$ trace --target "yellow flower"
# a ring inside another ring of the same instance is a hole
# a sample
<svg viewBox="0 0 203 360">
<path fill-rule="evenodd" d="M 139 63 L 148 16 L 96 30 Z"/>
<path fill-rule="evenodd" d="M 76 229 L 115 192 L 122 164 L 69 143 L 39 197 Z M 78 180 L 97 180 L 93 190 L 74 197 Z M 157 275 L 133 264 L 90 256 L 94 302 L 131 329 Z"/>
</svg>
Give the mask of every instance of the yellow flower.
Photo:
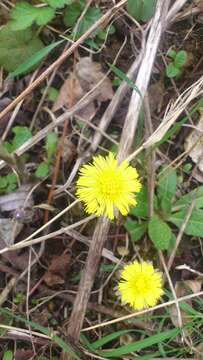
<svg viewBox="0 0 203 360">
<path fill-rule="evenodd" d="M 129 165 L 128 161 L 123 161 L 119 165 L 112 152 L 107 157 L 97 156 L 93 158 L 93 164 L 84 165 L 80 170 L 80 175 L 76 185 L 77 190 L 76 194 L 80 200 L 84 202 L 86 212 L 90 214 L 95 214 L 98 216 L 105 215 L 111 219 L 114 219 L 116 207 L 120 211 L 122 215 L 128 215 L 130 205 L 136 206 L 135 193 L 140 192 L 141 186 L 136 169 Z"/>
<path fill-rule="evenodd" d="M 139 310 L 150 307 L 155 306 L 157 302 L 164 293 L 163 288 L 162 276 L 160 272 L 155 270 L 152 264 L 144 261 L 140 263 L 138 261 L 134 261 L 133 263 L 126 265 L 122 271 L 121 275 L 121 279 L 118 285 L 118 287 L 121 297 L 122 302 L 129 304 L 133 309 Z"/>
</svg>

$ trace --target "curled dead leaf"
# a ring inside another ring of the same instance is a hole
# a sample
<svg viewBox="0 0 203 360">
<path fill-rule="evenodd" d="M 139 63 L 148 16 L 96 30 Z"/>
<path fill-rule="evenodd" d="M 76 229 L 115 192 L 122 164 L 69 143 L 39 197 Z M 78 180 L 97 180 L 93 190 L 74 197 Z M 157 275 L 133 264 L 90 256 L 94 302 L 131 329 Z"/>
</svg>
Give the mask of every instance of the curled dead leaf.
<svg viewBox="0 0 203 360">
<path fill-rule="evenodd" d="M 129 249 L 124 246 L 118 246 L 117 249 L 118 254 L 121 256 L 127 256 L 129 253 Z"/>
<path fill-rule="evenodd" d="M 75 66 L 74 72 L 71 72 L 69 76 L 62 86 L 60 90 L 59 94 L 53 106 L 52 110 L 56 111 L 65 105 L 68 109 L 69 108 L 77 103 L 84 95 L 95 87 L 95 100 L 101 101 L 101 102 L 109 100 L 113 97 L 113 91 L 111 81 L 105 75 L 102 71 L 100 63 L 93 62 L 90 57 L 83 57 Z M 82 111 L 78 111 L 78 115 L 84 118 L 89 120 L 95 115 L 96 111 L 95 105 L 92 100 Z M 97 85 L 101 80 L 101 82 L 97 87 Z"/>
<path fill-rule="evenodd" d="M 63 255 L 53 257 L 47 271 L 44 275 L 44 281 L 46 284 L 47 285 L 51 287 L 57 285 L 63 284 L 65 282 L 65 278 L 69 269 L 69 268 L 71 257 L 69 254 L 61 254 Z"/>
</svg>

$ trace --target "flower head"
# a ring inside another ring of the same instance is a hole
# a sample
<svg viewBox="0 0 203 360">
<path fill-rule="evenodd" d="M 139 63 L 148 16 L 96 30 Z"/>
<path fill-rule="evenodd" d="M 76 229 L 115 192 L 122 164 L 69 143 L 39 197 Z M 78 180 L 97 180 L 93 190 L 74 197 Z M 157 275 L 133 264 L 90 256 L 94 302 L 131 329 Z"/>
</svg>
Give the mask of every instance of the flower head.
<svg viewBox="0 0 203 360">
<path fill-rule="evenodd" d="M 97 156 L 93 158 L 93 163 L 82 166 L 79 178 L 76 184 L 77 189 L 76 194 L 80 200 L 84 202 L 87 213 L 91 214 L 95 214 L 98 216 L 105 215 L 111 219 L 114 219 L 116 207 L 120 211 L 122 215 L 127 215 L 129 211 L 129 207 L 132 205 L 136 205 L 135 193 L 140 192 L 141 186 L 136 169 L 129 165 L 128 161 L 123 161 L 119 165 L 112 152 L 109 155 L 105 157 Z"/>
<path fill-rule="evenodd" d="M 133 263 L 126 265 L 122 271 L 121 275 L 121 279 L 118 285 L 118 288 L 121 295 L 121 300 L 125 303 L 129 304 L 133 309 L 139 310 L 150 307 L 154 306 L 163 294 L 163 285 L 162 276 L 160 272 L 155 270 L 153 266 L 150 262 L 142 262 L 134 261 Z"/>
</svg>

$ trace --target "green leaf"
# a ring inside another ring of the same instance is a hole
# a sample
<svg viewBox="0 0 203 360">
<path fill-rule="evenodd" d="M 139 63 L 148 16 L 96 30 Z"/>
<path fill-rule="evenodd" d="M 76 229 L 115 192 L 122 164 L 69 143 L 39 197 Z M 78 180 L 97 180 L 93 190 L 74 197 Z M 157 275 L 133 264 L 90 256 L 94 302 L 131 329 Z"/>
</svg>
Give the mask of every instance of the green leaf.
<svg viewBox="0 0 203 360">
<path fill-rule="evenodd" d="M 183 208 L 187 206 L 188 207 L 191 203 L 191 202 L 195 200 L 195 208 L 203 208 L 203 185 L 196 188 L 190 192 L 183 196 L 175 203 L 174 208 L 179 208 L 179 209 Z"/>
<path fill-rule="evenodd" d="M 47 94 L 48 100 L 54 102 L 58 96 L 59 94 L 59 90 L 53 87 L 49 87 Z"/>
<path fill-rule="evenodd" d="M 54 49 L 56 47 L 64 41 L 62 40 L 61 40 L 47 46 L 38 51 L 34 54 L 28 59 L 17 67 L 14 71 L 9 74 L 10 77 L 14 77 L 25 73 L 32 69 L 36 65 L 47 55 L 48 55 L 50 51 Z"/>
<path fill-rule="evenodd" d="M 36 177 L 40 178 L 44 178 L 44 177 L 48 176 L 49 172 L 49 167 L 48 163 L 44 162 L 43 162 L 39 164 L 35 172 Z"/>
<path fill-rule="evenodd" d="M 175 57 L 174 62 L 174 66 L 178 68 L 182 68 L 185 64 L 187 60 L 187 55 L 186 51 L 182 50 L 178 52 Z"/>
<path fill-rule="evenodd" d="M 26 127 L 21 126 L 17 126 L 13 128 L 12 131 L 15 135 L 12 142 L 13 150 L 11 151 L 15 151 L 18 148 L 28 140 L 32 137 L 32 134 L 30 130 Z"/>
<path fill-rule="evenodd" d="M 15 71 L 18 66 L 26 61 L 33 55 L 43 47 L 43 44 L 39 38 L 33 33 L 31 29 L 27 29 L 26 31 L 15 31 L 11 30 L 10 26 L 6 24 L 0 31 L 0 66 L 4 67 L 6 71 L 10 72 Z"/>
<path fill-rule="evenodd" d="M 89 344 L 89 348 L 93 351 L 99 348 L 116 339 L 128 333 L 136 331 L 132 329 L 127 329 L 129 330 L 123 330 L 117 331 L 111 334 L 104 336 L 98 340 L 97 340 L 94 342 Z"/>
<path fill-rule="evenodd" d="M 147 229 L 147 223 L 145 222 L 138 223 L 140 222 L 133 220 L 127 220 L 124 225 L 124 226 L 129 233 L 133 241 L 138 241 L 143 236 Z"/>
<path fill-rule="evenodd" d="M 127 77 L 125 73 L 114 65 L 109 63 L 108 64 L 108 65 L 111 69 L 120 79 L 125 81 L 128 85 L 128 86 L 132 88 L 136 91 L 137 91 L 141 98 L 143 98 L 141 93 L 140 91 L 133 81 L 134 80 L 132 80 L 128 77 Z"/>
<path fill-rule="evenodd" d="M 181 70 L 179 68 L 175 67 L 173 63 L 171 63 L 167 65 L 166 70 L 166 74 L 168 78 L 172 78 L 176 77 L 181 74 Z"/>
<path fill-rule="evenodd" d="M 177 52 L 174 50 L 172 49 L 170 49 L 168 50 L 166 55 L 172 59 L 175 59 Z"/>
<path fill-rule="evenodd" d="M 146 186 L 143 186 L 140 192 L 136 194 L 137 205 L 136 206 L 131 208 L 130 210 L 130 214 L 136 216 L 146 218 L 148 218 L 148 192 Z M 154 196 L 154 208 L 157 209 L 157 198 L 158 197 Z"/>
<path fill-rule="evenodd" d="M 3 356 L 3 360 L 13 360 L 13 352 L 11 351 L 6 351 Z"/>
<path fill-rule="evenodd" d="M 176 192 L 177 181 L 177 177 L 175 169 L 174 169 L 170 166 L 165 166 L 163 167 L 162 167 L 158 176 L 158 180 L 157 189 L 158 196 L 161 200 L 163 197 L 163 199 L 167 198 L 172 199 Z"/>
<path fill-rule="evenodd" d="M 16 31 L 19 30 L 23 30 L 31 26 L 34 22 L 38 25 L 40 26 L 45 25 L 50 21 L 52 20 L 55 15 L 55 10 L 49 7 L 37 7 L 33 6 L 27 2 L 23 1 L 16 4 L 16 5 L 10 12 L 11 19 L 10 24 L 11 28 Z"/>
<path fill-rule="evenodd" d="M 72 4 L 74 0 L 45 0 L 45 2 L 49 4 L 52 7 L 56 9 L 57 8 L 62 8 L 66 5 L 68 5 Z"/>
<path fill-rule="evenodd" d="M 107 35 L 109 35 L 114 34 L 116 30 L 114 26 L 111 24 L 105 29 L 100 29 L 97 34 L 97 37 L 102 40 L 104 41 L 106 39 Z"/>
<path fill-rule="evenodd" d="M 99 8 L 93 7 L 89 7 L 87 11 L 84 16 L 80 22 L 78 27 L 76 30 L 76 32 L 77 38 L 81 36 L 83 34 L 98 20 L 99 20 L 102 15 L 101 11 Z M 93 33 L 93 35 L 97 33 L 100 29 L 97 30 L 97 31 Z"/>
<path fill-rule="evenodd" d="M 13 183 L 9 184 L 5 190 L 6 193 L 9 193 L 14 191 L 14 189 L 15 191 L 17 187 L 17 183 Z"/>
<path fill-rule="evenodd" d="M 48 161 L 49 163 L 52 159 L 52 158 L 56 151 L 58 141 L 58 137 L 56 133 L 55 132 L 51 132 L 53 133 L 48 134 L 46 138 L 46 142 L 45 146 L 47 154 Z"/>
<path fill-rule="evenodd" d="M 17 175 L 13 172 L 11 172 L 7 174 L 6 177 L 7 181 L 9 185 L 16 184 L 17 182 Z"/>
<path fill-rule="evenodd" d="M 78 1 L 80 2 L 75 2 L 70 6 L 67 7 L 65 12 L 64 15 L 64 19 L 63 17 L 64 24 L 68 27 L 73 27 L 75 24 L 77 20 L 85 6 L 85 2 L 83 1 Z"/>
<path fill-rule="evenodd" d="M 184 233 L 188 235 L 193 236 L 203 237 L 203 210 L 199 209 L 194 209 L 192 213 L 184 231 Z M 179 212 L 177 212 L 170 216 L 170 218 L 168 220 L 174 224 L 179 228 L 180 228 L 185 220 L 187 213 L 187 209 Z"/>
<path fill-rule="evenodd" d="M 8 183 L 7 177 L 5 176 L 0 176 L 0 189 L 5 189 Z"/>
<path fill-rule="evenodd" d="M 127 10 L 131 16 L 133 16 L 137 21 L 141 21 L 145 22 L 147 21 L 154 15 L 156 7 L 156 0 L 128 0 L 127 3 Z"/>
<path fill-rule="evenodd" d="M 137 202 L 136 206 L 131 208 L 130 210 L 130 214 L 141 217 L 146 218 L 148 217 L 148 192 L 146 187 L 144 186 L 143 186 L 140 192 L 136 194 L 136 198 Z"/>
<path fill-rule="evenodd" d="M 172 234 L 170 227 L 157 215 L 153 215 L 151 219 L 150 220 L 148 227 L 149 236 L 152 241 L 157 249 L 160 250 L 167 250 L 170 244 L 170 241 Z"/>
<path fill-rule="evenodd" d="M 161 168 L 158 178 L 157 191 L 158 196 L 161 202 L 161 208 L 166 212 L 164 213 L 169 214 L 171 210 L 171 203 L 172 199 L 176 192 L 177 180 L 176 170 L 169 166 L 165 166 Z"/>
<path fill-rule="evenodd" d="M 129 354 L 133 352 L 139 351 L 143 349 L 148 348 L 151 346 L 159 344 L 159 343 L 177 336 L 181 331 L 182 330 L 178 328 L 174 328 L 174 329 L 158 333 L 158 334 L 150 336 L 146 338 L 139 341 L 136 340 L 136 341 L 120 347 L 112 350 L 97 351 L 99 352 L 96 352 L 100 355 L 104 356 L 105 358 L 109 358 L 114 357 L 121 358 L 122 355 Z"/>
</svg>

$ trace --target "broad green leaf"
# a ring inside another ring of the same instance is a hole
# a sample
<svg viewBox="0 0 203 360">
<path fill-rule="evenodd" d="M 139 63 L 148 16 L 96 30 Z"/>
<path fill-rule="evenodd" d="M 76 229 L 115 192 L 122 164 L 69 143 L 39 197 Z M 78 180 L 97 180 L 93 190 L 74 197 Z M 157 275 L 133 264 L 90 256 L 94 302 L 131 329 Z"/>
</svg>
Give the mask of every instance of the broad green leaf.
<svg viewBox="0 0 203 360">
<path fill-rule="evenodd" d="M 25 29 L 31 26 L 34 22 L 38 25 L 40 26 L 45 25 L 50 21 L 52 20 L 55 15 L 55 12 L 53 8 L 49 7 L 37 7 L 33 6 L 27 2 L 23 1 L 22 2 L 18 2 L 14 8 L 10 11 L 10 18 L 11 16 L 10 24 L 11 28 L 16 31 Z"/>
<path fill-rule="evenodd" d="M 187 55 L 186 51 L 182 50 L 178 52 L 175 57 L 174 62 L 175 67 L 180 68 L 182 68 L 185 64 L 187 60 Z"/>
<path fill-rule="evenodd" d="M 5 353 L 4 351 L 3 360 L 13 360 L 13 352 L 11 351 L 6 351 Z"/>
<path fill-rule="evenodd" d="M 136 194 L 137 205 L 136 206 L 131 208 L 129 213 L 135 216 L 146 218 L 148 217 L 148 192 L 146 186 L 143 186 L 140 192 Z M 154 196 L 154 208 L 157 209 L 157 198 L 158 197 Z"/>
<path fill-rule="evenodd" d="M 87 11 L 82 19 L 79 24 L 76 30 L 76 37 L 78 37 L 85 33 L 102 15 L 101 11 L 99 8 L 93 7 L 89 7 Z M 97 31 L 93 33 L 93 35 L 100 30 L 99 28 Z"/>
<path fill-rule="evenodd" d="M 194 209 L 188 222 L 184 231 L 185 234 L 192 236 L 196 236 L 203 237 L 203 210 L 199 209 Z M 169 221 L 176 225 L 179 229 L 185 220 L 187 213 L 187 209 L 179 212 L 177 212 L 170 216 L 171 217 L 167 220 Z"/>
<path fill-rule="evenodd" d="M 163 199 L 167 198 L 172 199 L 176 192 L 177 181 L 177 177 L 175 169 L 172 169 L 174 168 L 167 166 L 165 166 L 160 169 L 160 171 L 158 177 L 157 192 L 160 199 L 165 198 Z"/>
<path fill-rule="evenodd" d="M 141 21 L 145 22 L 149 20 L 154 14 L 155 13 L 156 5 L 157 0 L 128 0 L 127 3 L 127 10 L 131 16 L 133 16 L 137 21 Z"/>
<path fill-rule="evenodd" d="M 51 132 L 53 133 L 48 134 L 46 138 L 46 142 L 45 146 L 47 154 L 48 162 L 50 162 L 51 161 L 54 154 L 55 154 L 58 141 L 58 137 L 56 133 L 55 132 Z"/>
<path fill-rule="evenodd" d="M 48 53 L 64 41 L 62 40 L 57 42 L 56 42 L 45 47 L 38 51 L 34 54 L 28 59 L 17 67 L 14 71 L 9 74 L 10 77 L 14 77 L 25 73 L 30 70 L 42 60 Z"/>
<path fill-rule="evenodd" d="M 166 212 L 164 213 L 169 214 L 171 210 L 171 203 L 172 199 L 176 192 L 177 180 L 176 170 L 171 167 L 165 166 L 166 167 L 162 167 L 158 176 L 158 180 L 157 189 L 158 196 L 161 202 L 161 208 Z"/>
<path fill-rule="evenodd" d="M 148 217 L 148 195 L 147 188 L 144 186 L 143 186 L 140 192 L 136 194 L 136 198 L 137 202 L 136 206 L 131 208 L 130 210 L 130 214 L 141 217 L 146 218 Z"/>
<path fill-rule="evenodd" d="M 147 224 L 148 223 L 144 222 L 139 223 L 138 221 L 134 220 L 127 220 L 124 225 L 124 226 L 129 233 L 133 241 L 138 241 L 143 236 L 147 229 Z"/>
<path fill-rule="evenodd" d="M 66 5 L 70 5 L 72 4 L 74 0 L 45 0 L 46 4 L 47 3 L 52 7 L 56 9 L 57 8 L 62 8 Z"/>
<path fill-rule="evenodd" d="M 196 188 L 190 192 L 183 196 L 177 201 L 176 202 L 174 206 L 175 209 L 179 209 L 183 208 L 187 206 L 187 207 L 193 202 L 191 201 L 195 201 L 195 208 L 203 208 L 203 185 Z"/>
<path fill-rule="evenodd" d="M 80 2 L 75 2 L 70 6 L 67 7 L 65 11 L 63 20 L 65 25 L 68 27 L 73 27 L 76 23 L 77 20 L 85 6 L 85 2 L 83 1 L 78 1 Z"/>
<path fill-rule="evenodd" d="M 11 30 L 10 26 L 6 24 L 0 31 L 0 66 L 4 67 L 6 71 L 10 72 L 15 71 L 18 66 L 26 61 L 34 54 L 40 50 L 43 46 L 43 44 L 39 38 L 33 33 L 31 29 L 27 29 L 26 31 L 15 31 Z"/>
<path fill-rule="evenodd" d="M 13 139 L 12 142 L 13 150 L 11 151 L 15 151 L 18 148 L 24 143 L 32 137 L 32 133 L 31 132 L 27 127 L 23 126 L 17 126 L 12 129 L 12 132 L 15 134 Z"/>
<path fill-rule="evenodd" d="M 176 237 L 172 232 L 172 234 L 171 238 L 169 242 L 169 246 L 167 250 L 167 253 L 170 255 L 173 250 L 176 243 Z"/>
<path fill-rule="evenodd" d="M 10 185 L 15 183 L 16 185 L 17 181 L 17 175 L 13 172 L 11 172 L 7 174 L 6 177 L 8 184 L 10 184 Z"/>
<path fill-rule="evenodd" d="M 5 189 L 8 183 L 7 177 L 5 176 L 0 176 L 0 190 Z"/>
<path fill-rule="evenodd" d="M 152 241 L 157 249 L 160 250 L 166 250 L 168 249 L 170 244 L 170 240 L 172 236 L 172 233 L 170 227 L 157 215 L 153 215 L 151 219 L 150 220 L 148 227 L 149 236 Z"/>
<path fill-rule="evenodd" d="M 9 193 L 14 191 L 14 189 L 15 191 L 17 187 L 17 183 L 18 182 L 9 184 L 5 190 L 6 193 Z"/>
<path fill-rule="evenodd" d="M 180 68 L 179 68 L 174 65 L 175 64 L 171 62 L 171 63 L 168 64 L 166 68 L 166 74 L 168 78 L 172 78 L 176 77 L 181 74 L 181 72 Z"/>
<path fill-rule="evenodd" d="M 162 332 L 155 335 L 150 336 L 142 340 L 133 342 L 115 349 L 111 350 L 98 351 L 97 353 L 100 355 L 104 356 L 106 358 L 116 357 L 120 359 L 122 355 L 129 354 L 133 352 L 139 351 L 143 349 L 149 348 L 151 346 L 156 345 L 166 340 L 171 339 L 177 336 L 181 331 L 182 330 L 178 328 L 174 328 L 174 329 Z"/>
<path fill-rule="evenodd" d="M 48 163 L 44 162 L 43 162 L 39 164 L 35 172 L 36 177 L 40 178 L 44 178 L 44 177 L 48 176 L 49 172 L 49 167 Z"/>
</svg>

